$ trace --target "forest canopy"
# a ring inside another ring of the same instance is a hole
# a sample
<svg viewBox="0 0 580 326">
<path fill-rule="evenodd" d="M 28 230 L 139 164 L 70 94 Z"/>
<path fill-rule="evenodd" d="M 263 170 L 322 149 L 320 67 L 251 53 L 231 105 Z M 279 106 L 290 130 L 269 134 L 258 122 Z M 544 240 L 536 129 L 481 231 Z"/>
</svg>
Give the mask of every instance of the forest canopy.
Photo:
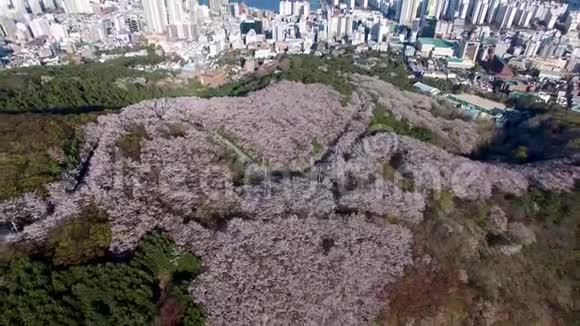
<svg viewBox="0 0 580 326">
<path fill-rule="evenodd" d="M 79 65 L 39 66 L 7 70 L 0 72 L 0 112 L 84 112 L 105 109 L 118 108 L 147 99 L 176 96 L 197 95 L 197 91 L 203 87 L 196 83 L 174 83 L 173 73 L 161 70 L 153 72 L 147 72 L 135 68 L 141 65 L 153 65 L 161 62 L 163 58 L 151 52 L 147 57 L 120 58 L 102 63 L 88 63 Z"/>
<path fill-rule="evenodd" d="M 187 293 L 188 284 L 201 272 L 199 259 L 188 253 L 179 252 L 172 241 L 166 235 L 157 233 L 145 236 L 139 244 L 132 258 L 127 262 L 102 262 L 58 268 L 51 263 L 26 257 L 14 259 L 3 271 L 0 281 L 0 325 L 77 325 L 81 324 L 96 325 L 144 325 L 153 323 L 161 325 L 205 325 L 202 308 L 195 304 Z"/>
</svg>

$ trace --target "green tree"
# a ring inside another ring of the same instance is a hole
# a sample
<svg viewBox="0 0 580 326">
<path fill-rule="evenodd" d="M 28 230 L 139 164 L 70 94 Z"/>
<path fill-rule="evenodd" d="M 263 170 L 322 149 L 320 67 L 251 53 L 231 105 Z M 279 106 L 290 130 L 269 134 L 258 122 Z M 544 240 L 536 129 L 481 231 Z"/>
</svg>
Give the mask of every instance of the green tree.
<svg viewBox="0 0 580 326">
<path fill-rule="evenodd" d="M 179 252 L 167 236 L 160 234 L 152 234 L 144 237 L 137 248 L 135 257 L 126 263 L 103 263 L 56 268 L 46 263 L 32 260 L 27 257 L 17 258 L 3 271 L 0 286 L 0 325 L 77 325 L 81 324 L 96 325 L 147 325 L 156 320 L 169 320 L 186 325 L 205 325 L 204 313 L 199 306 L 195 304 L 187 292 L 187 285 L 200 271 L 199 260 L 191 254 Z M 169 319 L 162 317 L 169 317 L 167 306 L 178 312 Z"/>
<path fill-rule="evenodd" d="M 514 156 L 517 161 L 521 163 L 525 163 L 526 162 L 528 158 L 528 154 L 527 147 L 525 146 L 519 145 L 521 146 L 518 146 L 514 153 Z"/>
<path fill-rule="evenodd" d="M 128 133 L 119 138 L 116 143 L 117 148 L 119 149 L 122 156 L 125 157 L 130 158 L 135 161 L 139 161 L 141 152 L 142 142 L 144 139 L 148 137 L 145 127 L 142 125 L 136 125 L 131 128 Z"/>
<path fill-rule="evenodd" d="M 48 245 L 51 254 L 52 260 L 55 265 L 76 265 L 88 262 L 96 258 L 104 256 L 109 246 L 111 239 L 111 231 L 105 214 L 97 208 L 93 203 L 83 208 L 78 218 L 72 218 L 50 232 L 48 239 Z"/>
</svg>

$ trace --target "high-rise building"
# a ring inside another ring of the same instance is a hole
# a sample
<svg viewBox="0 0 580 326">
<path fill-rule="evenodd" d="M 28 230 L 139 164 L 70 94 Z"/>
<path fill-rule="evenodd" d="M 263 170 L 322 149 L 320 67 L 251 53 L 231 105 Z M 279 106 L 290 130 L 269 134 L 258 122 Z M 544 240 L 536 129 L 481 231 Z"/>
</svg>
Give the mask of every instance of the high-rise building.
<svg viewBox="0 0 580 326">
<path fill-rule="evenodd" d="M 68 14 L 72 14 L 93 13 L 93 9 L 89 0 L 63 0 L 63 5 L 66 13 Z"/>
<path fill-rule="evenodd" d="M 549 7 L 542 4 L 541 4 L 536 7 L 535 14 L 534 18 L 538 18 L 540 20 L 545 20 L 545 18 L 550 9 Z"/>
<path fill-rule="evenodd" d="M 489 0 L 484 0 L 480 11 L 477 19 L 477 23 L 478 25 L 482 25 L 485 23 L 485 19 L 487 15 L 487 13 L 489 9 L 489 4 L 490 6 Z"/>
<path fill-rule="evenodd" d="M 54 0 L 41 0 L 41 1 L 43 5 L 46 10 L 53 10 L 57 8 L 56 4 L 55 4 Z"/>
<path fill-rule="evenodd" d="M 338 37 L 339 35 L 338 30 L 339 32 L 339 16 L 334 16 L 329 18 L 327 28 L 327 39 L 331 39 L 334 37 Z"/>
<path fill-rule="evenodd" d="M 495 18 L 495 22 L 500 28 L 504 28 L 509 29 L 512 25 L 516 15 L 517 9 L 514 4 L 502 4 L 498 9 Z"/>
<path fill-rule="evenodd" d="M 143 0 L 144 14 L 148 32 L 160 34 L 165 33 L 168 24 L 167 15 L 167 10 L 166 5 L 164 0 Z"/>
<path fill-rule="evenodd" d="M 417 16 L 420 17 L 427 15 L 429 3 L 430 0 L 419 0 L 419 2 L 417 12 Z"/>
<path fill-rule="evenodd" d="M 284 16 L 288 16 L 292 15 L 292 1 L 288 0 L 281 0 L 279 5 L 279 9 L 280 15 Z"/>
<path fill-rule="evenodd" d="M 445 5 L 447 1 L 443 0 L 429 0 L 428 3 L 426 15 L 438 19 L 440 18 L 443 11 Z"/>
<path fill-rule="evenodd" d="M 494 21 L 495 15 L 500 4 L 500 0 L 490 0 L 489 8 L 488 9 L 484 22 L 487 23 L 491 23 Z"/>
<path fill-rule="evenodd" d="M 546 25 L 546 26 L 549 30 L 553 29 L 558 18 L 560 14 L 560 12 L 554 9 L 552 9 L 548 11 L 548 12 L 545 19 Z"/>
<path fill-rule="evenodd" d="M 569 33 L 577 31 L 577 27 L 579 26 L 580 18 L 580 13 L 576 12 L 573 12 L 568 15 L 567 16 L 565 20 L 564 25 L 565 28 L 567 33 Z"/>
<path fill-rule="evenodd" d="M 208 7 L 211 11 L 215 11 L 218 10 L 221 5 L 221 0 L 208 0 Z"/>
<path fill-rule="evenodd" d="M 461 0 L 458 12 L 458 16 L 457 17 L 463 20 L 465 20 L 469 11 L 471 3 L 470 0 Z"/>
<path fill-rule="evenodd" d="M 17 30 L 17 28 L 15 22 L 11 19 L 3 17 L 0 17 L 0 35 L 11 39 L 13 38 Z"/>
<path fill-rule="evenodd" d="M 452 33 L 453 27 L 453 22 L 451 21 L 443 20 L 439 20 L 436 25 L 435 32 L 435 37 L 440 38 L 446 38 Z"/>
<path fill-rule="evenodd" d="M 27 25 L 21 22 L 17 22 L 16 24 L 16 28 L 15 32 L 13 36 L 15 40 L 22 41 L 27 41 L 31 39 L 32 39 L 32 35 Z"/>
<path fill-rule="evenodd" d="M 310 14 L 310 1 L 308 0 L 304 0 L 303 3 L 303 7 L 302 16 L 304 17 L 308 17 Z"/>
<path fill-rule="evenodd" d="M 272 35 L 274 40 L 277 41 L 282 41 L 286 39 L 286 31 L 288 27 L 287 23 L 283 22 L 277 22 L 274 26 L 272 30 Z"/>
<path fill-rule="evenodd" d="M 453 20 L 456 16 L 457 18 L 457 12 L 459 9 L 460 4 L 459 1 L 461 0 L 448 0 L 447 3 L 447 9 L 445 13 L 445 17 L 450 20 Z"/>
<path fill-rule="evenodd" d="M 376 23 L 375 23 L 371 29 L 371 39 L 376 42 L 381 43 L 387 41 L 388 35 L 388 26 L 384 23 L 386 22 L 380 20 Z"/>
<path fill-rule="evenodd" d="M 397 12 L 398 22 L 402 25 L 411 26 L 416 17 L 418 8 L 420 1 L 418 0 L 401 0 Z"/>
<path fill-rule="evenodd" d="M 473 5 L 469 19 L 468 21 L 472 24 L 483 24 L 488 10 L 489 4 L 488 0 L 474 0 Z"/>
<path fill-rule="evenodd" d="M 165 4 L 167 8 L 167 18 L 168 24 L 174 24 L 172 25 L 180 24 L 184 23 L 185 17 L 183 5 L 183 1 L 181 0 L 165 0 Z"/>
<path fill-rule="evenodd" d="M 309 0 L 281 0 L 279 4 L 279 11 L 280 15 L 285 16 L 292 16 L 308 17 L 310 13 L 310 4 Z"/>
<path fill-rule="evenodd" d="M 184 1 L 183 2 L 183 7 L 185 11 L 192 11 L 193 8 L 198 6 L 199 5 L 197 0 L 186 0 Z M 238 5 L 238 3 L 234 3 L 237 5 Z"/>
<path fill-rule="evenodd" d="M 11 4 L 9 0 L 0 0 L 0 12 L 4 13 L 8 11 Z"/>
<path fill-rule="evenodd" d="M 28 0 L 29 7 L 33 15 L 37 15 L 42 13 L 43 11 L 41 4 L 41 0 Z"/>
<path fill-rule="evenodd" d="M 533 12 L 531 11 L 527 11 L 526 14 L 522 24 L 522 27 L 529 27 L 532 19 L 533 17 Z"/>
<path fill-rule="evenodd" d="M 526 42 L 526 46 L 525 50 L 524 55 L 530 57 L 534 57 L 538 51 L 538 50 L 540 46 L 540 42 L 539 41 L 529 40 Z"/>
<path fill-rule="evenodd" d="M 29 27 L 32 33 L 34 38 L 38 38 L 42 36 L 45 36 L 49 34 L 49 25 L 46 19 L 42 18 L 36 18 L 29 23 Z"/>
<path fill-rule="evenodd" d="M 299 16 L 301 15 L 302 5 L 302 1 L 293 1 L 292 4 L 292 15 L 295 16 Z"/>
<path fill-rule="evenodd" d="M 303 17 L 307 17 L 310 13 L 310 2 L 307 0 L 295 0 L 293 1 L 289 1 L 290 4 L 292 9 L 292 15 L 297 16 Z"/>
<path fill-rule="evenodd" d="M 230 13 L 235 17 L 239 17 L 242 12 L 241 8 L 241 4 L 237 3 L 231 3 L 230 6 Z"/>
<path fill-rule="evenodd" d="M 27 0 L 12 0 L 12 4 L 13 8 L 16 12 L 26 13 Z"/>
<path fill-rule="evenodd" d="M 517 26 L 521 26 L 522 22 L 524 18 L 524 14 L 526 11 L 525 6 L 524 8 L 523 4 L 520 4 L 516 6 L 516 13 L 515 15 L 513 24 Z"/>
<path fill-rule="evenodd" d="M 165 4 L 167 9 L 167 20 L 169 35 L 169 39 L 176 40 L 191 39 L 190 34 L 190 24 L 186 21 L 185 16 L 182 0 L 165 0 Z"/>
<path fill-rule="evenodd" d="M 341 38 L 348 34 L 350 32 L 347 20 L 348 19 L 344 16 L 339 16 L 338 25 L 338 36 Z M 352 26 L 350 26 L 350 29 L 352 29 Z"/>
<path fill-rule="evenodd" d="M 222 13 L 227 11 L 227 8 L 229 4 L 229 0 L 209 0 L 208 4 L 209 6 L 209 10 L 210 10 L 215 14 L 222 14 Z"/>
<path fill-rule="evenodd" d="M 168 38 L 173 41 L 182 40 L 195 40 L 197 36 L 195 29 L 193 25 L 188 23 L 183 24 L 172 24 L 168 25 L 167 30 Z"/>
</svg>

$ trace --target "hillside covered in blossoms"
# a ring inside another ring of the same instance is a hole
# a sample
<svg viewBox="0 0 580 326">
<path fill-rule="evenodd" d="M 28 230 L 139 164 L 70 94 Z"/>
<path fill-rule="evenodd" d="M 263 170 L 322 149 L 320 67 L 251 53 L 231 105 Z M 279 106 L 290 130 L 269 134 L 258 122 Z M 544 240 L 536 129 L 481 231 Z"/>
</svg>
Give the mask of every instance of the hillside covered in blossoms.
<svg viewBox="0 0 580 326">
<path fill-rule="evenodd" d="M 353 90 L 348 101 L 337 91 L 325 85 L 280 81 L 242 97 L 188 97 L 148 100 L 123 108 L 119 113 L 101 114 L 82 129 L 84 142 L 79 146 L 80 164 L 46 187 L 46 193 L 31 192 L 0 202 L 3 246 L 30 253 L 42 246 L 52 247 L 51 260 L 68 265 L 96 263 L 104 256 L 124 259 L 140 252 L 127 266 L 146 266 L 152 276 L 143 276 L 159 290 L 143 296 L 158 304 L 133 308 L 148 312 L 144 320 L 169 324 L 174 320 L 212 325 L 373 325 L 450 325 L 455 324 L 492 325 L 496 323 L 559 325 L 573 321 L 577 294 L 573 278 L 575 231 L 580 220 L 577 183 L 580 179 L 580 168 L 572 156 L 523 164 L 476 161 L 469 155 L 494 137 L 491 122 L 466 120 L 454 113 L 453 108 L 423 95 L 406 91 L 373 77 L 352 74 L 347 79 Z M 14 300 L 1 303 L 0 309 L 13 309 L 21 294 L 14 289 L 0 292 Z M 101 298 L 85 303 L 115 312 L 113 303 Z M 27 270 L 19 255 L 9 250 L 12 267 Z M 151 253 L 150 241 L 162 241 L 164 251 Z M 80 236 L 77 245 L 65 242 L 67 233 Z M 161 240 L 151 240 L 151 233 L 163 233 Z M 58 288 L 46 278 L 51 292 Z M 23 322 L 17 315 L 7 323 Z M 126 266 L 122 273 L 137 273 Z"/>
</svg>

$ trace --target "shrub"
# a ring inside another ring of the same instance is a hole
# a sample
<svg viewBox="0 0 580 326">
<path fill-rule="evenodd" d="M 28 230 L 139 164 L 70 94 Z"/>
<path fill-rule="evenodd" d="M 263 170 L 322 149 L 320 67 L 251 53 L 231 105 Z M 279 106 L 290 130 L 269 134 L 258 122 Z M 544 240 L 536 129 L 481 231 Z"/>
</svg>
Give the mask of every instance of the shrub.
<svg viewBox="0 0 580 326">
<path fill-rule="evenodd" d="M 246 173 L 246 166 L 243 160 L 232 150 L 228 149 L 222 150 L 217 158 L 216 163 L 222 164 L 226 165 L 229 169 L 232 175 L 232 180 L 233 184 L 237 186 L 244 185 L 249 177 Z"/>
<path fill-rule="evenodd" d="M 323 149 L 323 145 L 319 142 L 319 140 L 315 138 L 315 139 L 312 140 L 312 152 L 314 156 L 315 156 L 321 153 Z"/>
<path fill-rule="evenodd" d="M 396 154 L 386 163 L 382 164 L 382 169 L 381 173 L 384 178 L 392 182 L 396 185 L 402 190 L 411 192 L 415 190 L 413 179 L 401 174 L 398 170 L 401 164 L 400 160 L 401 160 L 400 154 Z"/>
<path fill-rule="evenodd" d="M 143 139 L 147 137 L 147 133 L 145 127 L 142 125 L 136 125 L 131 128 L 128 133 L 122 136 L 117 140 L 116 145 L 119 150 L 122 157 L 129 158 L 135 161 L 140 161 L 141 143 Z"/>
<path fill-rule="evenodd" d="M 168 125 L 168 135 L 171 137 L 185 137 L 187 132 L 187 128 L 181 123 L 172 123 Z"/>
<path fill-rule="evenodd" d="M 96 258 L 103 257 L 107 251 L 111 240 L 111 231 L 105 214 L 97 209 L 95 205 L 91 204 L 84 208 L 79 216 L 67 221 L 49 233 L 48 244 L 52 261 L 55 265 L 61 266 L 76 265 L 88 262 Z"/>
<path fill-rule="evenodd" d="M 44 186 L 48 183 L 55 181 L 63 171 L 74 168 L 79 163 L 79 147 L 82 141 L 82 126 L 87 122 L 95 120 L 96 114 L 80 114 L 59 116 L 55 115 L 23 114 L 16 115 L 0 114 L 0 201 L 16 197 L 26 192 L 35 192 L 41 195 L 46 193 Z"/>
<path fill-rule="evenodd" d="M 384 130 L 388 130 L 398 134 L 412 137 L 425 142 L 431 142 L 435 140 L 434 134 L 429 129 L 418 126 L 413 126 L 405 119 L 398 119 L 393 116 L 384 105 L 375 102 L 375 107 L 373 111 L 373 117 L 369 125 L 369 131 L 372 132 Z"/>
<path fill-rule="evenodd" d="M 147 271 L 151 274 L 159 278 L 163 275 L 173 275 L 178 272 L 182 279 L 190 279 L 199 274 L 201 270 L 199 260 L 190 254 L 180 254 L 176 249 L 171 239 L 165 235 L 161 234 L 159 235 L 151 235 L 144 237 L 136 251 L 133 259 L 131 262 L 132 266 L 138 267 L 139 269 Z M 168 281 L 173 281 L 172 276 Z"/>
<path fill-rule="evenodd" d="M 514 156 L 517 161 L 521 163 L 525 163 L 526 162 L 528 158 L 528 154 L 527 147 L 519 145 L 517 148 L 514 152 Z"/>
<path fill-rule="evenodd" d="M 454 206 L 454 198 L 452 193 L 448 191 L 441 191 L 432 193 L 432 197 L 431 206 L 434 214 L 438 217 L 443 217 L 448 214 L 453 210 Z"/>
</svg>

